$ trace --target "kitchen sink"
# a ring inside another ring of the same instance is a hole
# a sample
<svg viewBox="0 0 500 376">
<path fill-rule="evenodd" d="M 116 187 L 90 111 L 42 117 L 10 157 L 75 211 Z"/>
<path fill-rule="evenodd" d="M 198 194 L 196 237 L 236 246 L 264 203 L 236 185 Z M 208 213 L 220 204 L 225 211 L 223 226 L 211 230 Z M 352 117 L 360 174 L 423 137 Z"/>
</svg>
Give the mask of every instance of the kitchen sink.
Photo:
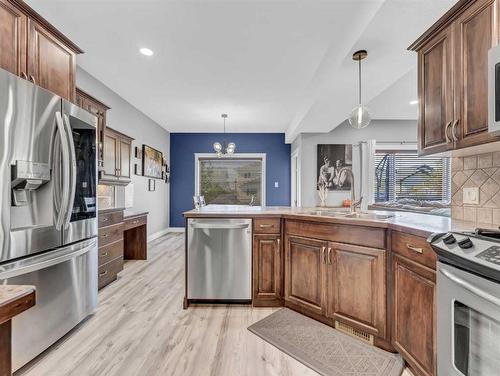
<svg viewBox="0 0 500 376">
<path fill-rule="evenodd" d="M 324 210 L 318 210 L 314 211 L 305 212 L 303 213 L 309 215 L 322 216 L 327 216 L 334 217 L 345 216 L 349 213 L 345 212 L 330 211 Z"/>
<path fill-rule="evenodd" d="M 366 213 L 351 213 L 349 214 L 344 215 L 345 218 L 350 218 L 374 220 L 387 220 L 395 216 L 391 214 L 386 214 Z"/>
</svg>

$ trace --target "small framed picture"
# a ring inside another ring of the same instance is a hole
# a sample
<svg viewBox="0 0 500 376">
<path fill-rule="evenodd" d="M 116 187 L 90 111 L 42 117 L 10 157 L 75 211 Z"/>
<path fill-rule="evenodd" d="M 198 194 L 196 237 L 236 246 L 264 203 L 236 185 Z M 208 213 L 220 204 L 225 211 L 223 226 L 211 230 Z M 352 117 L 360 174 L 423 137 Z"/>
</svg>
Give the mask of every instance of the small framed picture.
<svg viewBox="0 0 500 376">
<path fill-rule="evenodd" d="M 137 175 L 142 175 L 141 167 L 140 164 L 136 163 L 134 165 L 134 174 Z"/>
<path fill-rule="evenodd" d="M 135 158 L 140 159 L 142 159 L 142 153 L 141 148 L 140 148 L 136 146 L 134 149 L 134 154 Z"/>
<path fill-rule="evenodd" d="M 155 180 L 153 179 L 148 179 L 148 190 L 151 191 L 155 191 Z"/>
</svg>

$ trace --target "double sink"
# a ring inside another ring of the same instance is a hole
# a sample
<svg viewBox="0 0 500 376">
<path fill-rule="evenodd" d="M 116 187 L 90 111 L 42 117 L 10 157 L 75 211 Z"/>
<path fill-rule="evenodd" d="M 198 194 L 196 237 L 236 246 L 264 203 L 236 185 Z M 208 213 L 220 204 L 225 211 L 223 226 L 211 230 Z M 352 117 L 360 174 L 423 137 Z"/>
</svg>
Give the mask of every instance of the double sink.
<svg viewBox="0 0 500 376">
<path fill-rule="evenodd" d="M 367 213 L 357 212 L 351 213 L 334 211 L 324 210 L 315 210 L 313 211 L 304 212 L 303 214 L 311 215 L 316 216 L 333 217 L 354 219 L 377 220 L 387 220 L 395 216 L 392 214 L 387 214 Z"/>
</svg>

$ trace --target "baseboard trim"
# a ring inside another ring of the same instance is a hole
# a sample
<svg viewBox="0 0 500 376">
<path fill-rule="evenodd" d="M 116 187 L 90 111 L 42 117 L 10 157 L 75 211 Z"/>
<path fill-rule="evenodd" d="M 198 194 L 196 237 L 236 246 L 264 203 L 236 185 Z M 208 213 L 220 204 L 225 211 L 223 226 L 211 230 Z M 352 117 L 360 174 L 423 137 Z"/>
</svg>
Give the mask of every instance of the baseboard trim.
<svg viewBox="0 0 500 376">
<path fill-rule="evenodd" d="M 152 234 L 148 236 L 147 241 L 150 242 L 159 238 L 167 234 L 168 233 L 180 233 L 184 232 L 184 228 L 182 227 L 170 227 L 165 229 L 164 229 Z"/>
<path fill-rule="evenodd" d="M 168 232 L 176 232 L 180 233 L 185 232 L 185 228 L 183 227 L 170 227 Z"/>
<path fill-rule="evenodd" d="M 169 228 L 168 228 L 161 230 L 148 236 L 148 237 L 147 241 L 149 242 L 157 239 L 161 237 L 169 232 Z"/>
</svg>

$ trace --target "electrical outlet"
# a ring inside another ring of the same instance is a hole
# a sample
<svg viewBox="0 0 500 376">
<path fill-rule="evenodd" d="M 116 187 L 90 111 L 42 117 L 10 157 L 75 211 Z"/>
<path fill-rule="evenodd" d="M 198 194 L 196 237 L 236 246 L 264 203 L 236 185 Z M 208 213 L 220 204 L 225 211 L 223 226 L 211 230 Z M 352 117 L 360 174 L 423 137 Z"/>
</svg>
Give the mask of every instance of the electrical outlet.
<svg viewBox="0 0 500 376">
<path fill-rule="evenodd" d="M 275 188 L 279 188 L 279 182 L 274 182 L 274 186 Z"/>
<path fill-rule="evenodd" d="M 463 203 L 466 204 L 471 204 L 478 205 L 480 201 L 479 198 L 479 187 L 473 187 L 471 188 L 463 188 Z"/>
</svg>

